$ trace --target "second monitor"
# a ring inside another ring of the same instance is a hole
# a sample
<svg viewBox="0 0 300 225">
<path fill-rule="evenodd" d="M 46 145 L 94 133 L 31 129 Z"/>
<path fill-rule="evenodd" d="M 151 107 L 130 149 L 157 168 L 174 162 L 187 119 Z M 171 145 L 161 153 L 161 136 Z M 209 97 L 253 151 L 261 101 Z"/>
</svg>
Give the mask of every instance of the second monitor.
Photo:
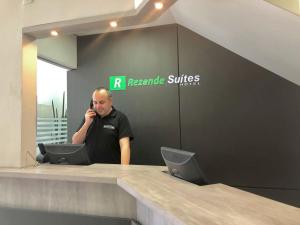
<svg viewBox="0 0 300 225">
<path fill-rule="evenodd" d="M 198 157 L 195 153 L 177 149 L 166 147 L 161 147 L 161 153 L 166 164 L 168 168 L 170 176 L 171 175 L 185 180 L 199 185 L 203 185 L 208 184 L 208 182 L 200 166 L 200 163 Z"/>
</svg>

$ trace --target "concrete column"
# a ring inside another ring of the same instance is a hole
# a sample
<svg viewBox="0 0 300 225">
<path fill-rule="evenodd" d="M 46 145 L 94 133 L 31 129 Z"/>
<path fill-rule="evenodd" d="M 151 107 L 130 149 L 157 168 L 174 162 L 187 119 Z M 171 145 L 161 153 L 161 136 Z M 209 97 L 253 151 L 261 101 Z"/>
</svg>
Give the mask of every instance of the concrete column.
<svg viewBox="0 0 300 225">
<path fill-rule="evenodd" d="M 22 58 L 22 26 L 21 21 L 22 5 L 20 0 L 2 0 L 0 10 L 0 35 L 1 39 L 0 64 L 0 129 L 0 167 L 21 167 L 21 88 Z"/>
<path fill-rule="evenodd" d="M 33 164 L 34 163 L 28 155 L 27 151 L 34 152 L 35 150 L 34 144 L 35 126 L 35 88 L 35 71 L 34 60 L 36 60 L 36 50 L 30 43 L 30 38 L 24 38 L 24 55 L 22 49 L 22 13 L 23 8 L 21 0 L 2 0 L 0 10 L 0 37 L 1 42 L 0 61 L 0 144 L 0 167 L 20 167 Z M 34 63 L 27 68 L 28 63 Z"/>
<path fill-rule="evenodd" d="M 36 93 L 36 76 L 37 54 L 37 48 L 35 44 L 34 39 L 28 36 L 23 35 L 22 74 L 22 89 L 21 94 L 22 106 L 22 112 L 21 119 L 22 117 L 21 130 L 21 153 L 22 151 L 21 167 L 33 165 L 35 162 L 35 156 L 36 152 L 35 148 L 36 130 Z"/>
</svg>

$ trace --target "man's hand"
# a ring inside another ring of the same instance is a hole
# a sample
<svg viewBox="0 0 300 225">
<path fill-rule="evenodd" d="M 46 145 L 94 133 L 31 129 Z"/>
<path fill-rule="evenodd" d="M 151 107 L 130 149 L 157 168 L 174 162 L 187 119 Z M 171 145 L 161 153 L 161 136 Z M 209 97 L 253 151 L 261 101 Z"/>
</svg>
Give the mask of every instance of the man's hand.
<svg viewBox="0 0 300 225">
<path fill-rule="evenodd" d="M 86 122 L 89 126 L 93 121 L 93 120 L 96 115 L 95 111 L 92 109 L 88 109 L 85 114 L 85 124 Z"/>
<path fill-rule="evenodd" d="M 93 110 L 94 109 L 88 109 L 85 114 L 85 121 L 81 128 L 72 136 L 72 143 L 75 144 L 82 144 L 84 141 L 86 137 L 87 131 L 90 126 L 92 123 L 96 114 Z"/>
</svg>

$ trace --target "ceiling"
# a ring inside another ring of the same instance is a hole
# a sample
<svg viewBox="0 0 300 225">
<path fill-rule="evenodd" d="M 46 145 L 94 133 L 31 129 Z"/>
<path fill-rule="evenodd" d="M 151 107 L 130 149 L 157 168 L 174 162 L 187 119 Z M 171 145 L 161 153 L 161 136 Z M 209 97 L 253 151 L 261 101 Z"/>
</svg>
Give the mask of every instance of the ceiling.
<svg viewBox="0 0 300 225">
<path fill-rule="evenodd" d="M 58 4 L 59 0 L 55 0 L 55 5 L 54 3 L 50 6 L 40 3 L 44 1 L 41 0 L 25 6 L 24 15 L 24 19 L 23 32 L 36 38 L 42 38 L 49 37 L 49 31 L 55 29 L 62 35 L 69 35 L 74 34 L 78 36 L 92 34 L 118 31 L 128 29 L 134 29 L 139 27 L 154 26 L 176 22 L 168 10 L 177 0 L 159 0 L 164 6 L 162 10 L 158 10 L 154 9 L 154 4 L 157 0 L 139 0 L 140 4 L 136 9 L 134 5 L 129 4 L 133 0 L 113 0 L 92 0 L 93 5 L 88 5 L 79 3 L 72 5 L 74 13 L 72 13 L 67 0 L 65 0 L 64 4 Z M 109 25 L 110 21 L 117 21 L 119 27 L 115 28 L 111 28 Z M 97 10 L 99 4 L 106 9 Z M 124 1 L 122 7 L 117 1 Z M 50 11 L 57 13 L 53 16 L 48 16 L 51 15 Z M 80 12 L 80 5 L 83 11 L 86 10 L 86 13 Z M 70 13 L 63 13 L 64 10 L 70 10 Z M 103 5 L 105 2 L 105 8 Z M 60 22 L 54 22 L 58 20 Z"/>
<path fill-rule="evenodd" d="M 53 23 L 39 26 L 25 27 L 22 31 L 37 37 L 44 37 L 49 35 L 49 29 L 56 26 L 60 25 L 65 34 L 69 34 L 84 35 L 153 26 L 175 23 L 182 25 L 216 43 L 247 59 L 300 86 L 300 16 L 289 12 L 266 1 L 258 0 L 252 0 L 250 1 L 242 0 L 163 0 L 166 6 L 162 12 L 153 12 L 153 4 L 154 0 L 143 1 L 142 6 L 138 8 L 134 13 L 131 9 L 130 13 L 112 14 L 110 16 L 90 18 L 86 20 L 74 21 L 57 24 Z M 116 29 L 107 28 L 107 23 L 113 18 L 117 18 L 119 22 L 120 26 Z"/>
</svg>

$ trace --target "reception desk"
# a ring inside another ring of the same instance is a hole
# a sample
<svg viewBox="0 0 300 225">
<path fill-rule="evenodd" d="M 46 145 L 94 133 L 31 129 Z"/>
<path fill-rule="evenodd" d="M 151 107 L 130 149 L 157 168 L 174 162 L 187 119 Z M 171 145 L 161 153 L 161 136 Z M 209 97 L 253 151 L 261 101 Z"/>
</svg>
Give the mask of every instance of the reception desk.
<svg viewBox="0 0 300 225">
<path fill-rule="evenodd" d="M 81 214 L 118 217 L 135 219 L 144 225 L 219 225 L 224 224 L 235 225 L 300 225 L 300 209 L 221 184 L 215 184 L 203 186 L 197 186 L 161 172 L 167 168 L 158 166 L 131 166 L 96 164 L 88 166 L 74 166 L 42 165 L 34 168 L 14 169 L 0 168 L 0 205 L 4 206 Z"/>
</svg>

